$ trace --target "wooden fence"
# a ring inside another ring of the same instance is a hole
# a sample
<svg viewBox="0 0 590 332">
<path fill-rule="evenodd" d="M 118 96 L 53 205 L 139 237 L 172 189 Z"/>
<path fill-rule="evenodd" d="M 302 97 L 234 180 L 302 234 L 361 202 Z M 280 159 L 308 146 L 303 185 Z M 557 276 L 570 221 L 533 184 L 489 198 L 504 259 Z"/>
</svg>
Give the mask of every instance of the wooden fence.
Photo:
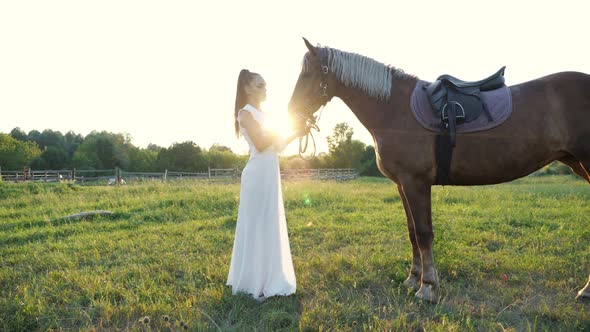
<svg viewBox="0 0 590 332">
<path fill-rule="evenodd" d="M 166 170 L 163 172 L 130 172 L 122 170 L 118 168 L 101 170 L 34 170 L 26 169 L 19 171 L 5 171 L 0 168 L 0 181 L 11 182 L 55 182 L 64 181 L 87 182 L 94 182 L 112 184 L 118 184 L 125 183 L 129 181 L 148 180 L 155 180 L 162 181 L 196 179 L 211 181 L 235 181 L 240 178 L 241 172 L 238 168 L 224 169 L 213 169 L 209 168 L 207 172 L 188 172 L 170 171 Z M 353 169 L 288 169 L 281 172 L 282 179 L 287 180 L 348 180 L 358 177 L 358 172 Z"/>
<path fill-rule="evenodd" d="M 7 182 L 22 182 L 26 181 L 47 182 L 55 182 L 69 180 L 73 178 L 72 174 L 72 170 L 33 170 L 11 171 L 5 171 L 0 168 L 0 180 Z"/>
<path fill-rule="evenodd" d="M 287 180 L 348 180 L 357 178 L 359 175 L 357 171 L 353 169 L 288 169 L 281 172 L 282 179 Z"/>
</svg>

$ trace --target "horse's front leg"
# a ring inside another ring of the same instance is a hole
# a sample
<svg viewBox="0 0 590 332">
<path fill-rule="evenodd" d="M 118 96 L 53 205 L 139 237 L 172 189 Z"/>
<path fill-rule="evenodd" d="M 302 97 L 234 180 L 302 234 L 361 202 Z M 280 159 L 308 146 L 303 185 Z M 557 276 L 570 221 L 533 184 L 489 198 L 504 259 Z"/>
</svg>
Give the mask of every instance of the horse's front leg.
<svg viewBox="0 0 590 332">
<path fill-rule="evenodd" d="M 403 285 L 408 288 L 412 289 L 415 291 L 419 290 L 421 282 L 422 272 L 422 264 L 420 250 L 417 242 L 414 228 L 414 224 L 410 210 L 406 199 L 401 186 L 398 184 L 398 189 L 403 205 L 406 214 L 407 220 L 407 224 L 409 236 L 412 247 L 412 263 L 409 276 L 404 282 Z"/>
<path fill-rule="evenodd" d="M 400 182 L 402 195 L 405 199 L 411 220 L 413 224 L 415 239 L 418 245 L 422 267 L 421 286 L 414 296 L 434 303 L 438 301 L 439 283 L 437 273 L 434 264 L 432 248 L 433 240 L 433 234 L 431 208 L 431 185 L 413 177 L 409 177 Z"/>
</svg>

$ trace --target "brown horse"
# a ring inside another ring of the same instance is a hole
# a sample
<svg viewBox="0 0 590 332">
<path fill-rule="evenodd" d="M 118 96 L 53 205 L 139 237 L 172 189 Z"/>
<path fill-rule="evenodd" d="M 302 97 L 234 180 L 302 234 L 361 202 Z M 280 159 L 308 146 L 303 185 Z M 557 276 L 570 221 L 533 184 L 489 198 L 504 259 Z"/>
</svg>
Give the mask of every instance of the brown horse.
<svg viewBox="0 0 590 332">
<path fill-rule="evenodd" d="M 410 108 L 410 97 L 418 81 L 416 77 L 361 55 L 324 47 L 314 47 L 304 38 L 308 51 L 304 57 L 303 66 L 289 104 L 290 115 L 301 125 L 313 118 L 313 114 L 335 96 L 341 98 L 371 134 L 374 140 L 377 165 L 384 175 L 396 183 L 407 215 L 407 224 L 413 253 L 412 266 L 404 285 L 417 290 L 416 297 L 433 302 L 438 302 L 439 284 L 432 253 L 433 233 L 431 214 L 431 186 L 436 184 L 437 168 L 435 153 L 435 132 L 424 129 L 416 120 Z M 503 124 L 487 131 L 457 135 L 450 169 L 451 179 L 449 185 L 482 185 L 506 182 L 525 176 L 556 160 L 566 164 L 579 176 L 590 183 L 590 75 L 574 72 L 561 72 L 509 87 L 512 97 L 513 113 Z M 590 280 L 578 294 L 579 299 L 590 299 Z"/>
</svg>

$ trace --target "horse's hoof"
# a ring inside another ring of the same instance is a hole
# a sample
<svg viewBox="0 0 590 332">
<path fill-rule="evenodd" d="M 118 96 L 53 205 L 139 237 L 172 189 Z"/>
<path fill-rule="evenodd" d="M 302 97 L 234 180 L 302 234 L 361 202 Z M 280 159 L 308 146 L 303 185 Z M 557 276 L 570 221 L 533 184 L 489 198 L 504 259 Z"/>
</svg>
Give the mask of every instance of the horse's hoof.
<svg viewBox="0 0 590 332">
<path fill-rule="evenodd" d="M 411 275 L 403 282 L 403 286 L 404 286 L 415 291 L 418 291 L 420 287 L 420 282 L 418 278 L 412 275 Z"/>
<path fill-rule="evenodd" d="M 415 297 L 422 300 L 427 301 L 431 303 L 438 303 L 438 294 L 437 287 L 434 286 L 430 284 L 422 284 L 418 291 L 416 292 Z"/>
<path fill-rule="evenodd" d="M 590 287 L 588 285 L 585 287 L 580 292 L 579 290 L 577 297 L 576 295 L 576 300 L 587 302 L 585 301 L 590 301 Z"/>
</svg>

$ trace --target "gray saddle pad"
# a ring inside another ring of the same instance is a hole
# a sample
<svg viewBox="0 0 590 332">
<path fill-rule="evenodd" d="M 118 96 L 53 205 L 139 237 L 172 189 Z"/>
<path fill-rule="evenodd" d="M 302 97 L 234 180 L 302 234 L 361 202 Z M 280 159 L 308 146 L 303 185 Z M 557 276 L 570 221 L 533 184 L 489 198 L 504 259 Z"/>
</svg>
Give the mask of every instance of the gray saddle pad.
<svg viewBox="0 0 590 332">
<path fill-rule="evenodd" d="M 512 102 L 510 89 L 507 86 L 491 91 L 480 92 L 481 99 L 486 105 L 494 121 L 489 121 L 487 117 L 483 114 L 473 121 L 468 123 L 457 125 L 457 133 L 467 133 L 488 130 L 500 125 L 509 118 L 512 113 Z M 423 89 L 423 85 L 429 83 L 424 81 L 419 81 L 416 85 L 411 97 L 411 108 L 415 118 L 426 129 L 439 132 L 441 127 L 440 122 L 440 118 L 436 116 L 428 99 L 427 92 Z"/>
</svg>

